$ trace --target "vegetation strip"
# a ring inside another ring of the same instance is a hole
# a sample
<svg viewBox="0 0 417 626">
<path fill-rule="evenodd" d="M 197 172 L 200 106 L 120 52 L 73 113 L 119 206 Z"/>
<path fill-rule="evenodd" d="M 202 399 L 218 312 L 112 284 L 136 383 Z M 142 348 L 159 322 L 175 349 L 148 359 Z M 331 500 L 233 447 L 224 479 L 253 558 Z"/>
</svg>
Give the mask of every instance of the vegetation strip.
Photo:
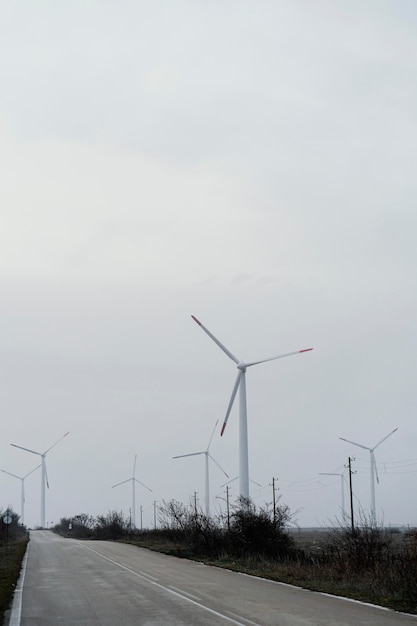
<svg viewBox="0 0 417 626">
<path fill-rule="evenodd" d="M 19 516 L 8 509 L 7 514 L 11 521 L 7 525 L 4 521 L 5 513 L 0 511 L 0 608 L 1 624 L 5 623 L 5 615 L 11 605 L 18 580 L 20 575 L 23 559 L 26 552 L 29 537 L 26 528 L 19 524 Z"/>
</svg>

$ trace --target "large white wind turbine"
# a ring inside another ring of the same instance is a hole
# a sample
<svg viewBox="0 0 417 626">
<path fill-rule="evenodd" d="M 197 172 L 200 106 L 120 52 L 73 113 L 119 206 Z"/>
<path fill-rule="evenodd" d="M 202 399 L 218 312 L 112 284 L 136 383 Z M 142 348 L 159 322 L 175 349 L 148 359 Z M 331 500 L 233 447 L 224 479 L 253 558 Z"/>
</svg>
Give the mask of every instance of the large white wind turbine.
<svg viewBox="0 0 417 626">
<path fill-rule="evenodd" d="M 228 479 L 229 476 L 225 471 L 213 457 L 209 451 L 212 440 L 219 420 L 217 420 L 212 433 L 206 450 L 198 452 L 180 455 L 172 457 L 175 459 L 187 457 L 200 455 L 205 454 L 205 502 L 206 516 L 210 518 L 210 505 L 209 482 L 209 459 L 211 459 L 219 468 Z"/>
<path fill-rule="evenodd" d="M 134 484 L 139 483 L 148 490 L 153 491 L 143 483 L 137 479 L 135 475 L 137 458 L 137 454 L 135 454 L 132 477 L 129 478 L 112 486 L 113 488 L 131 481 L 132 483 L 132 510 L 131 515 L 132 525 L 133 529 L 136 529 L 136 485 Z"/>
<path fill-rule="evenodd" d="M 371 516 L 373 524 L 376 524 L 376 516 L 375 493 L 375 476 L 378 483 L 379 483 L 379 479 L 378 475 L 374 450 L 380 445 L 389 437 L 399 429 L 396 428 L 392 431 L 381 440 L 372 448 L 366 446 L 341 437 L 339 438 L 342 440 L 367 450 L 370 452 L 370 477 L 371 499 Z"/>
<path fill-rule="evenodd" d="M 46 454 L 53 448 L 63 439 L 70 433 L 68 431 L 50 447 L 43 453 L 26 448 L 15 444 L 10 444 L 15 447 L 29 452 L 37 455 L 41 457 L 41 521 L 41 527 L 45 529 L 45 486 L 49 487 L 46 465 Z"/>
<path fill-rule="evenodd" d="M 191 315 L 194 320 L 237 366 L 238 372 L 220 435 L 223 435 L 238 389 L 239 389 L 239 468 L 240 496 L 243 503 L 247 502 L 249 498 L 249 470 L 248 447 L 247 416 L 246 389 L 246 368 L 273 360 L 310 351 L 312 348 L 305 349 L 270 357 L 255 361 L 249 362 L 245 362 L 239 359 L 224 346 L 196 317 Z"/>
<path fill-rule="evenodd" d="M 21 482 L 21 512 L 20 519 L 21 517 L 21 522 L 24 526 L 24 512 L 25 496 L 25 492 L 24 483 L 25 479 L 40 467 L 42 466 L 40 465 L 39 465 L 33 469 L 25 475 L 26 476 L 21 477 L 5 470 L 1 468 L 1 471 L 7 474 L 20 480 Z"/>
</svg>

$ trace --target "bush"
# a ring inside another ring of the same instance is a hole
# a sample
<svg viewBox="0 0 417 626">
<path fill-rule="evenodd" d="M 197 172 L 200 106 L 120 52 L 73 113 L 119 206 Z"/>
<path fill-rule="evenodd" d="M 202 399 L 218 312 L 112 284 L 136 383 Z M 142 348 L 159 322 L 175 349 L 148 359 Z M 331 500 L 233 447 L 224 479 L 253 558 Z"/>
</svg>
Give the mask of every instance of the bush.
<svg viewBox="0 0 417 626">
<path fill-rule="evenodd" d="M 336 567 L 344 572 L 348 572 L 352 574 L 368 570 L 373 569 L 379 564 L 389 561 L 391 552 L 392 536 L 390 532 L 385 529 L 382 524 L 375 523 L 372 519 L 369 519 L 362 513 L 359 525 L 355 527 L 339 525 L 330 530 L 329 539 L 329 547 L 335 563 Z"/>
<path fill-rule="evenodd" d="M 130 529 L 130 525 L 128 521 L 124 519 L 122 512 L 112 511 L 105 516 L 101 515 L 97 517 L 95 527 L 95 538 L 105 540 L 117 540 L 127 535 Z"/>
<path fill-rule="evenodd" d="M 60 523 L 55 525 L 54 531 L 65 536 L 77 538 L 93 538 L 95 533 L 96 522 L 95 518 L 90 515 L 82 513 L 74 516 L 71 518 L 61 518 Z"/>
<path fill-rule="evenodd" d="M 291 519 L 289 509 L 284 506 L 277 506 L 275 513 L 267 508 L 257 509 L 250 501 L 242 502 L 227 519 L 223 517 L 216 519 L 208 518 L 195 505 L 187 507 L 183 504 L 176 501 L 171 501 L 160 506 L 160 523 L 163 530 L 171 532 L 171 537 L 187 546 L 189 554 L 195 556 L 244 558 L 249 557 L 265 557 L 273 559 L 287 557 L 294 549 L 294 541 L 289 535 L 286 528 Z"/>
<path fill-rule="evenodd" d="M 163 501 L 162 505 L 159 509 L 159 522 L 165 535 L 174 540 L 186 546 L 189 555 L 196 556 L 217 556 L 222 547 L 223 539 L 222 529 L 217 525 L 215 520 L 207 517 L 196 505 L 187 507 L 183 504 L 173 500 L 168 502 Z"/>
<path fill-rule="evenodd" d="M 228 522 L 228 529 L 225 536 L 227 551 L 239 558 L 250 556 L 256 556 L 277 559 L 287 557 L 294 552 L 294 541 L 287 531 L 287 526 L 291 520 L 291 516 L 288 507 L 280 505 L 276 507 L 275 513 L 267 508 L 258 509 L 250 502 L 241 502 L 241 506 L 235 510 Z"/>
</svg>

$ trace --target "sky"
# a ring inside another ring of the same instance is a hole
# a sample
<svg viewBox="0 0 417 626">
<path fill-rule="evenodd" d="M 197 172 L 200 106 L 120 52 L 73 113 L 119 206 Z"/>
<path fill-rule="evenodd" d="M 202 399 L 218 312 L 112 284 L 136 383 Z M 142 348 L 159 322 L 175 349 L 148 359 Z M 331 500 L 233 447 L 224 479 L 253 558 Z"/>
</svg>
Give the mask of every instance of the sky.
<svg viewBox="0 0 417 626">
<path fill-rule="evenodd" d="M 171 500 L 204 506 L 204 456 L 173 460 L 175 456 L 205 450 L 217 423 L 209 451 L 231 479 L 238 475 L 238 409 L 236 401 L 223 437 L 219 436 L 236 375 L 236 367 L 191 318 L 193 314 L 236 356 L 250 361 L 309 347 L 314 351 L 250 368 L 247 375 L 250 492 L 256 507 L 271 504 L 273 477 L 281 504 L 288 505 L 297 526 L 326 526 L 341 518 L 341 478 L 351 456 L 355 516 L 370 511 L 370 452 L 343 441 L 340 436 L 372 448 L 395 428 L 399 429 L 375 450 L 379 479 L 375 489 L 377 519 L 387 525 L 416 525 L 417 433 L 415 424 L 417 345 L 416 159 L 417 155 L 417 6 L 414 0 L 235 0 L 204 2 L 197 0 L 77 0 L 65 3 L 23 0 L 0 5 L 0 219 L 0 399 L 1 423 L 0 468 L 22 477 L 39 465 L 40 457 L 12 447 L 12 443 L 43 453 L 68 432 L 48 454 L 47 525 L 83 512 L 94 516 L 116 510 L 128 516 L 132 505 L 131 484 L 111 486 L 131 478 L 137 453 L 136 477 L 152 490 L 136 485 L 137 525 L 151 528 L 160 505 Z M 25 524 L 34 527 L 40 523 L 40 470 L 26 478 Z M 226 476 L 213 463 L 210 468 L 211 511 L 226 511 Z M 20 481 L 0 472 L 0 507 L 20 511 Z M 237 479 L 228 485 L 232 504 L 240 493 Z"/>
</svg>

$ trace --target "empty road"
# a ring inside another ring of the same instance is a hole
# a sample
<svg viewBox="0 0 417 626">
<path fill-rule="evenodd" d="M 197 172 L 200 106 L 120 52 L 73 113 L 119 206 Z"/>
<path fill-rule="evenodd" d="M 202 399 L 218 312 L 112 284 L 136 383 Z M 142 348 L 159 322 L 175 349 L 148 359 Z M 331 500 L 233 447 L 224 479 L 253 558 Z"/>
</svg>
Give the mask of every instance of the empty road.
<svg viewBox="0 0 417 626">
<path fill-rule="evenodd" d="M 26 562 L 21 578 L 22 586 L 16 593 L 9 626 L 167 626 L 224 626 L 228 624 L 243 626 L 394 626 L 409 624 L 417 625 L 417 618 L 390 611 L 312 592 L 156 553 L 125 544 L 96 541 L 82 541 L 61 538 L 50 531 L 33 531 L 31 535 Z"/>
</svg>

